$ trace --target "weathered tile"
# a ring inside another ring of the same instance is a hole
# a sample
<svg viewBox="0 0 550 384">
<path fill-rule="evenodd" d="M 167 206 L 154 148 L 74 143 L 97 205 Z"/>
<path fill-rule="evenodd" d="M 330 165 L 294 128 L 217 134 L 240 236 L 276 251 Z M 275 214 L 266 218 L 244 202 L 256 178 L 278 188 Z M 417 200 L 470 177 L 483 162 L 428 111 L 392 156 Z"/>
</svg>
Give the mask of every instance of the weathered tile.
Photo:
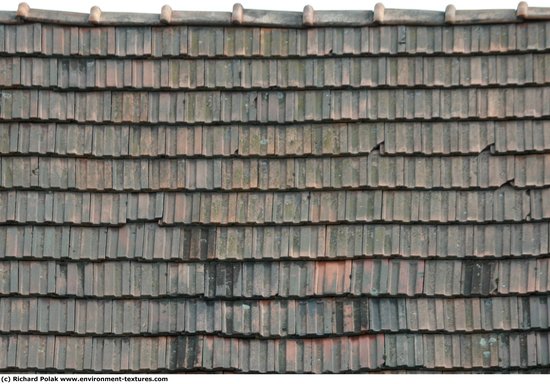
<svg viewBox="0 0 550 384">
<path fill-rule="evenodd" d="M 4 88 L 0 102 L 0 223 L 0 332 L 0 368 L 38 371 L 147 372 L 206 370 L 281 373 L 455 370 L 537 370 L 548 366 L 548 238 L 548 117 L 547 23 L 340 27 L 331 24 L 304 29 L 207 25 L 136 26 L 78 26 L 35 23 L 0 25 L 0 83 Z M 262 11 L 245 10 L 245 17 L 266 18 Z"/>
</svg>

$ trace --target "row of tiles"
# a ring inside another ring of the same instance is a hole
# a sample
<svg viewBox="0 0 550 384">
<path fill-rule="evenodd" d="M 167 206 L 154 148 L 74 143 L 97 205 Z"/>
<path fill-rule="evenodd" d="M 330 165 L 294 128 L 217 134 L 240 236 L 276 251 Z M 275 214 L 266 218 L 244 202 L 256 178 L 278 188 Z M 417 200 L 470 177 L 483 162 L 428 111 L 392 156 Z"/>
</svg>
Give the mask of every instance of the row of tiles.
<svg viewBox="0 0 550 384">
<path fill-rule="evenodd" d="M 164 225 L 185 224 L 294 224 L 360 222 L 439 223 L 469 223 L 518 222 L 534 220 L 545 220 L 550 218 L 550 189 L 516 190 L 507 185 L 498 189 L 478 191 L 408 190 L 383 190 L 288 192 L 202 192 L 104 193 L 41 191 L 0 191 L 0 223 L 30 223 L 116 225 L 137 221 L 157 221 Z"/>
<path fill-rule="evenodd" d="M 550 104 L 544 101 L 550 99 L 550 87 L 517 87 L 511 88 L 403 89 L 322 90 L 300 91 L 180 91 L 162 92 L 126 91 L 60 92 L 49 90 L 0 90 L 0 120 L 43 120 L 114 123 L 240 123 L 244 122 L 279 123 L 355 120 L 359 119 L 384 120 L 481 119 L 537 118 L 550 116 Z"/>
<path fill-rule="evenodd" d="M 88 297 L 156 297 L 175 296 L 217 298 L 273 298 L 280 297 L 299 298 L 321 296 L 377 296 L 381 295 L 428 296 L 478 296 L 537 293 L 550 293 L 550 258 L 511 260 L 424 260 L 391 259 L 326 261 L 279 261 L 182 263 L 166 262 L 146 263 L 131 261 L 82 262 L 50 261 L 0 261 L 0 295 L 41 295 Z"/>
<path fill-rule="evenodd" d="M 305 259 L 328 260 L 342 258 L 380 257 L 433 258 L 508 258 L 532 256 L 542 256 L 550 254 L 550 223 L 546 222 L 511 224 L 454 225 L 450 224 L 438 225 L 394 224 L 274 226 L 175 226 L 163 227 L 153 223 L 141 224 L 129 224 L 119 227 L 61 226 L 34 226 L 30 225 L 0 226 L 0 258 L 21 259 L 124 260 L 156 261 L 169 260 L 178 261 L 237 260 L 292 260 Z"/>
<path fill-rule="evenodd" d="M 61 123 L 0 123 L 0 154 L 52 154 L 64 156 L 107 157 L 209 157 L 308 156 L 353 155 L 370 153 L 377 146 L 384 155 L 405 154 L 443 155 L 456 154 L 475 154 L 492 145 L 493 153 L 541 152 L 550 150 L 550 120 L 518 120 L 497 122 L 489 121 L 472 122 L 406 123 L 347 123 L 308 125 L 255 126 L 223 125 L 201 126 L 171 126 L 81 125 Z"/>
<path fill-rule="evenodd" d="M 119 337 L 115 338 L 24 335 L 0 335 L 0 369 L 38 370 L 51 369 L 65 372 L 86 370 L 94 372 L 107 371 L 141 371 L 145 372 L 202 369 L 234 370 L 243 372 L 280 373 L 339 373 L 390 369 L 398 367 L 438 369 L 499 368 L 541 368 L 550 365 L 550 334 L 546 332 L 525 332 L 507 334 L 499 333 L 464 335 L 369 335 L 363 336 L 297 340 L 293 339 L 273 340 L 257 340 L 202 336 Z"/>
<path fill-rule="evenodd" d="M 206 301 L 194 299 L 102 299 L 22 298 L 0 298 L 0 333 L 34 333 L 88 335 L 123 335 L 216 334 L 241 337 L 270 338 L 356 335 L 377 332 L 459 332 L 506 331 L 544 329 L 550 329 L 550 297 L 546 296 L 436 299 L 432 298 L 339 298 L 271 300 Z"/>
<path fill-rule="evenodd" d="M 507 183 L 517 188 L 543 187 L 550 185 L 550 154 L 491 156 L 487 150 L 476 156 L 422 157 L 380 156 L 379 151 L 373 151 L 367 156 L 320 158 L 280 158 L 252 159 L 230 158 L 200 159 L 91 159 L 85 158 L 12 156 L 0 158 L 0 189 L 39 189 L 56 190 L 137 192 L 166 191 L 224 191 L 239 190 L 266 191 L 289 190 L 394 188 L 413 189 L 462 189 L 497 188 Z"/>
<path fill-rule="evenodd" d="M 35 57 L 0 57 L 0 87 L 35 87 L 81 89 L 93 88 L 184 89 L 207 88 L 312 88 L 396 86 L 403 87 L 443 87 L 550 83 L 550 56 L 546 54 L 517 54 L 513 55 L 443 57 L 422 56 L 418 57 L 399 56 L 284 59 L 173 59 L 157 60 L 135 59 L 120 60 L 110 59 L 66 59 Z"/>
<path fill-rule="evenodd" d="M 521 51 L 541 51 L 550 48 L 550 41 L 548 37 L 549 22 L 538 23 L 455 26 L 384 26 L 340 28 L 336 27 L 299 29 L 290 28 L 228 27 L 204 26 L 136 27 L 121 26 L 81 27 L 33 23 L 14 25 L 0 25 L 0 53 L 21 54 L 96 56 L 204 56 L 315 56 L 412 53 L 427 54 L 452 54 Z"/>
<path fill-rule="evenodd" d="M 48 154 L 66 156 L 143 158 L 156 157 L 283 157 L 348 155 L 368 154 L 378 147 L 382 155 L 453 155 L 478 154 L 488 147 L 496 154 L 550 151 L 550 120 L 513 120 L 515 121 L 413 122 L 343 123 L 329 124 L 264 126 L 232 125 L 190 126 L 186 125 L 172 126 L 83 125 L 60 123 L 0 123 L 0 154 Z"/>
</svg>

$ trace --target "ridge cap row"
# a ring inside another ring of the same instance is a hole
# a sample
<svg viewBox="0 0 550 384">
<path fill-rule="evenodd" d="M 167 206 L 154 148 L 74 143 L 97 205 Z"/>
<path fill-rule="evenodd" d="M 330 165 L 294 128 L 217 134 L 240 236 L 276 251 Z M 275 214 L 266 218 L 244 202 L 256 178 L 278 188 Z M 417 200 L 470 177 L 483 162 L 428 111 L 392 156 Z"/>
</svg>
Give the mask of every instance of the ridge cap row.
<svg viewBox="0 0 550 384">
<path fill-rule="evenodd" d="M 118 12 L 104 12 L 97 6 L 92 7 L 89 14 L 61 11 L 34 9 L 24 2 L 20 3 L 16 12 L 0 11 L 0 23 L 11 24 L 30 22 L 91 26 L 96 25 L 133 25 L 137 26 L 184 25 L 215 25 L 228 26 L 233 25 L 301 28 L 335 26 L 403 25 L 436 25 L 518 23 L 527 21 L 550 20 L 550 7 L 529 7 L 525 1 L 521 1 L 516 10 L 498 10 L 494 9 L 482 10 L 457 10 L 454 5 L 448 5 L 444 12 L 439 11 L 385 8 L 382 3 L 377 3 L 373 10 L 348 11 L 344 10 L 326 11 L 317 11 L 310 5 L 305 6 L 303 12 L 246 9 L 239 3 L 235 3 L 231 12 L 210 11 L 174 11 L 170 5 L 164 5 L 158 14 Z"/>
</svg>

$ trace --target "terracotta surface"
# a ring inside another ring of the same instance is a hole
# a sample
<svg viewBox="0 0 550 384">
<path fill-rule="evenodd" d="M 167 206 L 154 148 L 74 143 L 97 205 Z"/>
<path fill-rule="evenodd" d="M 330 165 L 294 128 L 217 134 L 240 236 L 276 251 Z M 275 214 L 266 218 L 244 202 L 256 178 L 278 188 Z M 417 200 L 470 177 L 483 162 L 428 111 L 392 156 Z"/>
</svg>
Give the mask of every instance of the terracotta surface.
<svg viewBox="0 0 550 384">
<path fill-rule="evenodd" d="M 550 368 L 550 61 L 549 9 L 520 7 L 477 16 L 469 11 L 426 12 L 409 10 L 343 11 L 266 12 L 235 7 L 233 13 L 183 13 L 164 8 L 161 16 L 94 12 L 90 14 L 53 13 L 20 6 L 18 14 L 0 11 L 0 371 L 57 372 L 213 372 L 308 373 L 351 372 L 406 373 L 473 372 L 548 373 Z"/>
</svg>

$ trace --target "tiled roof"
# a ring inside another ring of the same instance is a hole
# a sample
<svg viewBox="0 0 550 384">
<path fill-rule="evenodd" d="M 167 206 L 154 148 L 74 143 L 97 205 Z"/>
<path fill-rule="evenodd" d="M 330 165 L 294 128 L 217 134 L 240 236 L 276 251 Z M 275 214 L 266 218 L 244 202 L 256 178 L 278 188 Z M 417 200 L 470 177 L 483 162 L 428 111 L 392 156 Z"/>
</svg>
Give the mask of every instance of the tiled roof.
<svg viewBox="0 0 550 384">
<path fill-rule="evenodd" d="M 307 5 L 302 13 L 249 10 L 236 3 L 231 12 L 187 12 L 164 6 L 159 14 L 108 13 L 94 6 L 89 14 L 36 10 L 23 3 L 16 12 L 0 12 L 0 370 L 39 372 L 268 372 L 273 373 L 370 372 L 550 372 L 550 8 L 534 8 L 521 1 L 516 10 L 465 11 L 449 5 L 444 12 L 386 9 L 378 3 L 373 11 L 317 11 Z"/>
<path fill-rule="evenodd" d="M 473 24 L 517 23 L 550 19 L 550 8 L 529 7 L 526 2 L 521 1 L 516 10 L 457 10 L 455 6 L 449 4 L 443 12 L 418 10 L 386 9 L 382 3 L 376 3 L 374 10 L 356 11 L 317 11 L 310 5 L 305 6 L 303 12 L 294 12 L 246 9 L 239 3 L 234 4 L 232 12 L 175 11 L 168 5 L 164 5 L 158 14 L 104 12 L 97 6 L 92 7 L 89 14 L 36 9 L 32 8 L 26 3 L 20 3 L 17 12 L 0 12 L 0 21 L 7 24 L 15 24 L 20 21 L 74 25 L 156 26 L 169 25 L 205 25 L 226 26 L 237 25 L 292 28 L 307 27 L 332 27 L 382 25 L 439 25 L 448 24 L 452 25 Z"/>
</svg>

